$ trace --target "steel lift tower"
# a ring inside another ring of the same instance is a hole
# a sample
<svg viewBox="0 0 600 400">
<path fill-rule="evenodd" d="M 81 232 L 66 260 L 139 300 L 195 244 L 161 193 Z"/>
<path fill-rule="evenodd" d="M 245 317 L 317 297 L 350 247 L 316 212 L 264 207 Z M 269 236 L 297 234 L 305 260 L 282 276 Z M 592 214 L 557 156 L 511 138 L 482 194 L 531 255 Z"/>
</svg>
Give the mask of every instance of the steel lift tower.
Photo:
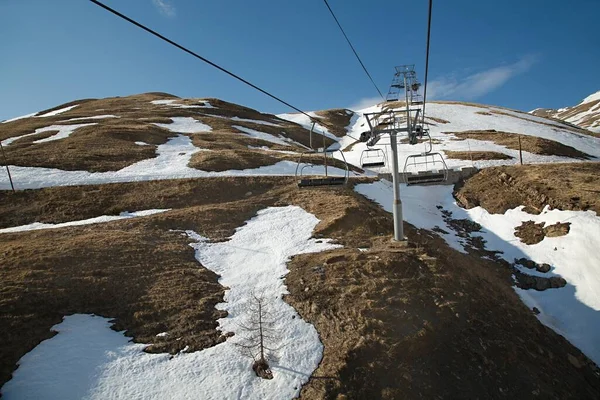
<svg viewBox="0 0 600 400">
<path fill-rule="evenodd" d="M 394 229 L 394 241 L 404 241 L 402 204 L 400 194 L 400 185 L 398 158 L 398 133 L 407 133 L 410 143 L 414 144 L 425 131 L 419 116 L 422 107 L 411 107 L 411 105 L 423 104 L 423 100 L 418 93 L 419 86 L 413 64 L 394 67 L 396 71 L 387 97 L 388 101 L 400 101 L 400 93 L 404 92 L 405 107 L 396 109 L 391 107 L 378 112 L 364 114 L 371 131 L 363 133 L 360 138 L 361 142 L 366 142 L 368 147 L 372 147 L 385 135 L 389 135 L 392 154 L 393 205 Z"/>
<path fill-rule="evenodd" d="M 386 98 L 388 102 L 400 100 L 401 92 L 405 92 L 406 101 L 412 104 L 423 104 L 423 99 L 419 92 L 421 85 L 418 81 L 414 67 L 414 64 L 410 65 L 395 66 L 395 73 Z"/>
</svg>

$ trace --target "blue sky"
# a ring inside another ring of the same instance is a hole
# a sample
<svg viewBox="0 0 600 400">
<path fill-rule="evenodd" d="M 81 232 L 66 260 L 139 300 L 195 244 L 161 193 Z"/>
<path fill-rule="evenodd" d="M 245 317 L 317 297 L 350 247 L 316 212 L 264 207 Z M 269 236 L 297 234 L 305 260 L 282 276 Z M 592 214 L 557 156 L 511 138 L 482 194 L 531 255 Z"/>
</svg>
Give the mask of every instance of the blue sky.
<svg viewBox="0 0 600 400">
<path fill-rule="evenodd" d="M 40 110 L 80 98 L 96 98 L 163 90 L 182 97 L 216 97 L 272 113 L 289 112 L 288 108 L 119 19 L 86 0 L 0 0 L 0 120 Z M 507 0 L 497 1 L 465 0 L 444 1 L 434 0 L 429 92 L 440 99 L 464 100 L 528 110 L 538 107 L 558 107 L 575 104 L 592 92 L 600 90 L 600 36 L 597 31 L 600 1 Z M 247 0 L 209 1 L 175 0 L 105 0 L 106 4 L 132 17 L 305 110 L 345 107 L 377 101 L 377 94 L 357 62 L 321 0 Z M 427 1 L 370 0 L 329 0 L 330 4 L 381 90 L 387 93 L 394 65 L 414 63 L 422 80 L 424 63 Z"/>
</svg>

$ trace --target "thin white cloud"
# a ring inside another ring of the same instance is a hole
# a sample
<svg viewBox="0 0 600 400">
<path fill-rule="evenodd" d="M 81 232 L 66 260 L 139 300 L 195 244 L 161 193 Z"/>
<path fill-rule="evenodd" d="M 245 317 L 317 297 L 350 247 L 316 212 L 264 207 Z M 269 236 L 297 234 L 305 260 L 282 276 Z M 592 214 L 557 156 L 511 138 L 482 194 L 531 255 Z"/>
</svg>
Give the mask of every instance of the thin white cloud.
<svg viewBox="0 0 600 400">
<path fill-rule="evenodd" d="M 446 99 L 451 98 L 454 100 L 473 100 L 493 91 L 500 87 L 514 77 L 529 70 L 537 61 L 539 57 L 529 55 L 512 64 L 493 68 L 488 70 L 460 78 L 453 75 L 435 79 L 428 84 L 428 98 L 433 99 Z"/>
<path fill-rule="evenodd" d="M 370 107 L 375 105 L 381 102 L 382 101 L 381 97 L 370 97 L 368 98 L 362 98 L 352 105 L 347 108 L 354 111 L 355 111 Z"/>
<path fill-rule="evenodd" d="M 175 7 L 171 4 L 169 0 L 152 0 L 154 6 L 158 9 L 160 13 L 168 17 L 175 17 L 176 13 Z"/>
</svg>

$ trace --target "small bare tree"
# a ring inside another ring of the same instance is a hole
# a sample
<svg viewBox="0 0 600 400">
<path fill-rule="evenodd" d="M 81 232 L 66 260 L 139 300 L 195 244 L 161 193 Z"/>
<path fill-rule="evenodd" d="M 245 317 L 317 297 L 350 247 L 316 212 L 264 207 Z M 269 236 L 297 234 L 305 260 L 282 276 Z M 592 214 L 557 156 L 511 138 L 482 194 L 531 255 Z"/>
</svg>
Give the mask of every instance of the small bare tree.
<svg viewBox="0 0 600 400">
<path fill-rule="evenodd" d="M 255 295 L 253 292 L 246 308 L 246 317 L 243 323 L 238 324 L 242 331 L 238 336 L 238 340 L 234 343 L 242 350 L 242 353 L 251 357 L 254 361 L 252 368 L 257 376 L 266 379 L 272 379 L 273 375 L 268 363 L 275 355 L 279 338 L 275 329 L 275 323 L 276 319 L 267 301 L 264 297 Z"/>
</svg>

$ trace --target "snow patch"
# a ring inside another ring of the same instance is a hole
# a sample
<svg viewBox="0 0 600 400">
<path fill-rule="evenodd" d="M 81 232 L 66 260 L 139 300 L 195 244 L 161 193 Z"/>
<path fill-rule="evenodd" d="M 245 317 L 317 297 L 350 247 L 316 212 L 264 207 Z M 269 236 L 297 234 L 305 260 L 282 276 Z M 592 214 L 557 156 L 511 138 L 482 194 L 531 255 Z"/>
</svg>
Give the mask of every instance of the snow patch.
<svg viewBox="0 0 600 400">
<path fill-rule="evenodd" d="M 152 209 L 133 212 L 122 212 L 117 216 L 101 216 L 82 220 L 70 221 L 68 222 L 55 224 L 43 223 L 38 222 L 19 226 L 0 229 L 0 233 L 9 233 L 45 229 L 53 229 L 74 226 L 88 225 L 92 224 L 109 222 L 124 219 L 147 216 L 168 211 L 171 209 Z"/>
<path fill-rule="evenodd" d="M 580 104 L 586 103 L 594 101 L 600 100 L 600 91 L 598 91 L 586 97 Z"/>
<path fill-rule="evenodd" d="M 6 123 L 11 122 L 18 120 L 32 117 L 36 115 L 38 113 L 33 113 L 25 115 L 16 117 L 2 121 L 2 123 Z"/>
<path fill-rule="evenodd" d="M 151 101 L 152 104 L 157 105 L 168 105 L 173 103 L 177 100 L 175 99 L 168 99 L 166 100 L 155 100 Z"/>
<path fill-rule="evenodd" d="M 230 118 L 231 120 L 241 122 L 250 122 L 250 123 L 263 125 L 270 126 L 279 127 L 282 125 L 274 123 L 261 120 L 248 119 L 235 116 Z"/>
<path fill-rule="evenodd" d="M 120 118 L 119 116 L 113 115 L 98 115 L 94 116 L 84 117 L 72 118 L 65 121 L 67 121 L 89 120 L 90 119 L 101 119 L 116 118 Z"/>
<path fill-rule="evenodd" d="M 96 125 L 96 123 L 91 123 L 87 124 L 63 125 L 54 125 L 42 128 L 35 129 L 35 132 L 5 139 L 0 143 L 4 146 L 8 146 L 15 141 L 25 137 L 27 137 L 40 134 L 44 132 L 53 131 L 58 131 L 57 133 L 49 137 L 38 140 L 32 142 L 35 143 L 42 143 L 57 140 L 63 139 L 69 137 L 76 129 L 87 126 Z"/>
<path fill-rule="evenodd" d="M 210 126 L 203 123 L 191 117 L 171 117 L 172 123 L 168 124 L 154 123 L 154 125 L 167 129 L 173 132 L 184 133 L 191 133 L 210 132 L 213 130 Z"/>
<path fill-rule="evenodd" d="M 279 138 L 273 135 L 255 130 L 237 125 L 233 125 L 233 129 L 234 128 L 253 138 L 259 139 L 273 143 L 285 146 L 291 146 L 286 140 L 288 138 Z"/>
<path fill-rule="evenodd" d="M 46 113 L 42 115 L 38 115 L 35 117 L 48 117 L 58 115 L 68 111 L 78 106 L 79 105 L 75 105 L 71 106 L 60 109 Z"/>
</svg>

